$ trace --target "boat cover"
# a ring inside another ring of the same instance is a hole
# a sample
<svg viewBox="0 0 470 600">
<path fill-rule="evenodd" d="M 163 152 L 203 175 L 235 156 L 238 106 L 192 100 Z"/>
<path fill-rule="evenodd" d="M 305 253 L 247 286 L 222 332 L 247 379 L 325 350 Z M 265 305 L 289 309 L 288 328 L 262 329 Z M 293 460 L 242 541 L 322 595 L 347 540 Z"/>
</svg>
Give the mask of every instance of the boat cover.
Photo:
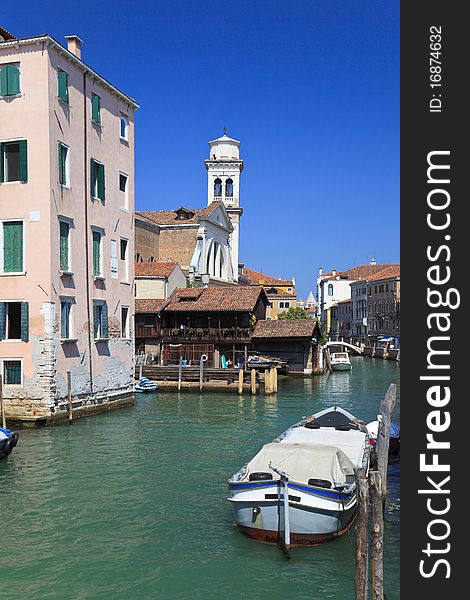
<svg viewBox="0 0 470 600">
<path fill-rule="evenodd" d="M 310 429 L 303 427 L 295 427 L 288 431 L 281 444 L 294 442 L 327 445 L 339 447 L 353 464 L 358 467 L 362 466 L 363 455 L 366 435 L 364 432 L 356 430 L 340 431 L 330 428 Z"/>
<path fill-rule="evenodd" d="M 247 471 L 243 479 L 248 479 L 250 474 L 256 472 L 267 472 L 273 474 L 273 479 L 279 479 L 279 475 L 270 469 L 269 465 L 286 472 L 291 480 L 303 483 L 307 483 L 310 478 L 324 479 L 329 481 L 333 484 L 346 484 L 346 475 L 354 475 L 354 466 L 342 450 L 334 446 L 320 445 L 315 445 L 307 443 L 283 443 L 267 443 L 260 451 L 247 465 Z"/>
</svg>

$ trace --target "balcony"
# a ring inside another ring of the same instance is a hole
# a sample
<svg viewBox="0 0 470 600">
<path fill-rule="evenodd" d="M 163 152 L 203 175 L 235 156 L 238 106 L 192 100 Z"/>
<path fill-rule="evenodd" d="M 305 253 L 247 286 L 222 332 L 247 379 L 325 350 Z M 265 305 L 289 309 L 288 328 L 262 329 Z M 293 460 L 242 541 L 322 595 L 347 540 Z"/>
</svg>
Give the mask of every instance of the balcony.
<svg viewBox="0 0 470 600">
<path fill-rule="evenodd" d="M 170 342 L 174 341 L 181 342 L 187 341 L 208 342 L 241 341 L 250 341 L 252 332 L 251 328 L 244 328 L 236 327 L 234 328 L 175 328 L 173 329 L 165 328 L 161 331 L 163 339 Z"/>
<path fill-rule="evenodd" d="M 153 325 L 142 325 L 136 324 L 135 337 L 138 338 L 154 338 L 160 336 L 160 329 Z"/>
</svg>

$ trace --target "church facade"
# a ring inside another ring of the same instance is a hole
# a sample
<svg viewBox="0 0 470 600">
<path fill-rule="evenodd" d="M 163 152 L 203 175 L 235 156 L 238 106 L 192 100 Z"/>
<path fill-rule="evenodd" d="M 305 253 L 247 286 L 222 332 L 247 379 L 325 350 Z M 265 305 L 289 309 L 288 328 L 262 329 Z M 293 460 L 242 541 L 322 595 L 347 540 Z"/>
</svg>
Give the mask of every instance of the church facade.
<svg viewBox="0 0 470 600">
<path fill-rule="evenodd" d="M 173 210 L 141 211 L 135 214 L 135 262 L 177 262 L 187 277 L 189 284 L 196 287 L 204 285 L 215 286 L 219 285 L 236 284 L 238 279 L 239 243 L 239 227 L 242 210 L 240 206 L 240 175 L 243 169 L 243 162 L 239 156 L 240 142 L 225 135 L 210 142 L 210 158 L 204 162 L 208 173 L 208 190 L 207 207 L 195 209 L 182 206 Z"/>
</svg>

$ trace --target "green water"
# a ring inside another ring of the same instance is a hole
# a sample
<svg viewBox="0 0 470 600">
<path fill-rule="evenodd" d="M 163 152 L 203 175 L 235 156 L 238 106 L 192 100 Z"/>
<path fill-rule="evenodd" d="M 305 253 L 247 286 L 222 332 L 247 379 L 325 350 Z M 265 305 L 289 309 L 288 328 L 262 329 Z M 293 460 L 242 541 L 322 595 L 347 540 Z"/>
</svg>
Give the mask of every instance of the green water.
<svg viewBox="0 0 470 600">
<path fill-rule="evenodd" d="M 260 544 L 243 536 L 232 524 L 226 486 L 227 479 L 262 446 L 298 419 L 336 403 L 366 421 L 374 420 L 380 401 L 391 382 L 398 383 L 399 368 L 392 362 L 356 357 L 351 373 L 334 373 L 330 376 L 282 381 L 276 397 L 240 397 L 231 393 L 138 395 L 135 406 L 61 426 L 21 432 L 19 443 L 8 459 L 0 462 L 0 525 L 2 553 L 0 564 L 0 598 L 80 600 L 119 599 L 235 599 L 272 600 L 294 598 L 351 600 L 354 596 L 354 545 L 352 533 L 319 547 L 293 549 L 291 560 L 286 560 L 277 547 Z M 399 465 L 393 465 L 389 472 L 390 501 L 386 515 L 386 599 L 399 599 Z M 399 402 L 393 419 L 399 421 Z"/>
</svg>

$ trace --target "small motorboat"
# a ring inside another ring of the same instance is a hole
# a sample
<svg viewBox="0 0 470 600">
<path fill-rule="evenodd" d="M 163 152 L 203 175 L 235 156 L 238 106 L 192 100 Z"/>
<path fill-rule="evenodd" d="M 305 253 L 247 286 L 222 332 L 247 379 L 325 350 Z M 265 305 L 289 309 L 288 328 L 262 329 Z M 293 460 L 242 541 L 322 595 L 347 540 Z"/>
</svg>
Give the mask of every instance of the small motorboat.
<svg viewBox="0 0 470 600">
<path fill-rule="evenodd" d="M 158 385 L 157 383 L 152 381 L 145 377 L 141 377 L 139 381 L 135 386 L 135 392 L 141 393 L 148 392 L 154 392 L 158 389 Z"/>
<path fill-rule="evenodd" d="M 398 456 L 400 452 L 400 424 L 391 422 L 390 426 L 389 449 L 389 456 Z M 374 449 L 376 444 L 379 426 L 381 419 L 381 415 L 379 415 L 377 420 L 371 422 L 366 425 L 367 429 L 369 433 L 371 445 Z"/>
<path fill-rule="evenodd" d="M 259 452 L 228 481 L 229 493 L 228 499 L 232 506 L 234 524 L 249 537 L 265 543 L 278 543 L 286 550 L 294 546 L 310 546 L 334 539 L 345 533 L 353 523 L 357 510 L 355 468 L 364 468 L 367 476 L 371 450 L 368 432 L 364 424 L 346 411 L 338 407 L 332 407 L 319 412 L 296 423 L 270 443 L 264 445 Z"/>
<path fill-rule="evenodd" d="M 8 429 L 0 427 L 0 458 L 9 456 L 14 448 L 17 444 L 19 436 L 19 434 Z"/>
<path fill-rule="evenodd" d="M 352 366 L 347 352 L 337 352 L 331 354 L 331 360 L 330 358 L 331 366 L 332 370 L 339 371 L 344 371 L 351 370 Z"/>
</svg>

